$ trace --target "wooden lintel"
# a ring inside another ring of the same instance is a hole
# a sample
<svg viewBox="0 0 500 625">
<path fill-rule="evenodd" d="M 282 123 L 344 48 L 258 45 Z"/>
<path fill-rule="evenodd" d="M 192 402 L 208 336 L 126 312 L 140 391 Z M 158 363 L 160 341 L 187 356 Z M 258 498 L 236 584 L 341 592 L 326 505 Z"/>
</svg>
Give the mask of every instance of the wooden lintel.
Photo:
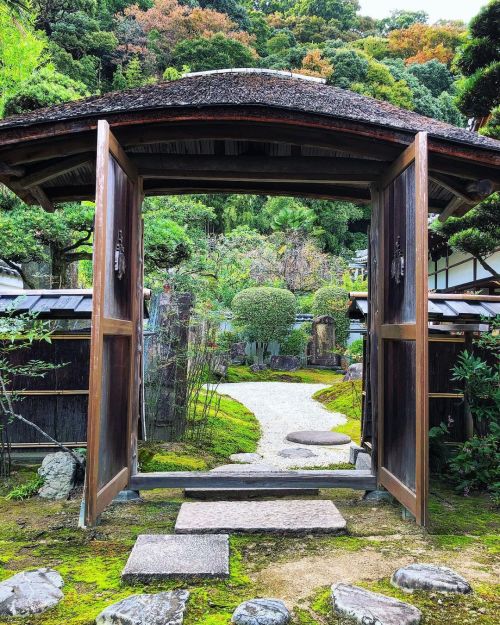
<svg viewBox="0 0 500 625">
<path fill-rule="evenodd" d="M 134 326 L 131 321 L 127 320 L 112 318 L 102 317 L 102 331 L 104 335 L 110 335 L 131 336 L 133 333 Z"/>
<path fill-rule="evenodd" d="M 48 166 L 28 174 L 17 181 L 22 188 L 27 189 L 44 183 L 63 174 L 68 173 L 91 161 L 95 156 L 90 153 L 83 153 L 69 158 L 63 158 Z"/>
<path fill-rule="evenodd" d="M 321 470 L 317 471 L 309 470 L 298 471 L 238 473 L 236 464 L 234 473 L 200 472 L 179 472 L 139 473 L 131 477 L 129 487 L 133 490 L 144 490 L 160 488 L 236 488 L 242 490 L 249 490 L 257 488 L 349 488 L 363 490 L 374 490 L 376 486 L 376 478 L 370 471 L 360 470 Z"/>
</svg>

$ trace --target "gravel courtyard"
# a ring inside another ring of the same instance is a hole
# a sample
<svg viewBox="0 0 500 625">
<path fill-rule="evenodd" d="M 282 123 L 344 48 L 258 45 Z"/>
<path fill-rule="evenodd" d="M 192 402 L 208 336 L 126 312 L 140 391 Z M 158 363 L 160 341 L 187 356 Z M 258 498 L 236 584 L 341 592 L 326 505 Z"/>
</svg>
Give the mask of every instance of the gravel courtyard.
<svg viewBox="0 0 500 625">
<path fill-rule="evenodd" d="M 330 412 L 312 398 L 313 393 L 327 387 L 322 384 L 292 383 L 284 382 L 242 382 L 219 384 L 218 392 L 229 396 L 242 403 L 255 414 L 262 427 L 262 435 L 257 452 L 262 455 L 264 463 L 283 469 L 292 467 L 325 466 L 334 463 L 349 461 L 349 445 L 331 446 L 300 445 L 286 440 L 286 435 L 294 431 L 303 430 L 330 430 L 335 426 L 345 422 L 344 415 Z M 311 450 L 316 456 L 306 458 L 285 458 L 278 455 L 281 450 L 300 447 Z"/>
</svg>

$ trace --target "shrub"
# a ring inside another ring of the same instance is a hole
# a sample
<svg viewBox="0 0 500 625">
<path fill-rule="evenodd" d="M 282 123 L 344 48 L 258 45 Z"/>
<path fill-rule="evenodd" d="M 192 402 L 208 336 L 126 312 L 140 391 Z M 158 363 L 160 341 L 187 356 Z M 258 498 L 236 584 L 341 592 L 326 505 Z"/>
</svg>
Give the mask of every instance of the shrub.
<svg viewBox="0 0 500 625">
<path fill-rule="evenodd" d="M 35 476 L 28 482 L 14 488 L 6 495 L 6 499 L 9 500 L 19 501 L 27 499 L 37 495 L 39 489 L 43 486 L 44 480 L 41 476 Z"/>
<path fill-rule="evenodd" d="M 288 334 L 291 326 L 295 320 L 296 310 L 296 298 L 289 290 L 269 287 L 254 287 L 243 290 L 233 298 L 232 307 L 235 317 L 235 323 L 240 326 L 248 339 L 257 343 L 256 358 L 258 364 L 262 364 L 265 351 L 269 341 L 282 341 Z"/>
<path fill-rule="evenodd" d="M 314 295 L 313 304 L 313 314 L 316 316 L 330 315 L 334 320 L 335 324 L 335 332 L 336 342 L 339 347 L 345 348 L 349 333 L 349 319 L 347 315 L 349 300 L 348 292 L 343 288 L 335 286 L 328 286 L 319 289 Z"/>
<path fill-rule="evenodd" d="M 285 355 L 296 356 L 304 356 L 309 338 L 309 334 L 304 329 L 300 328 L 298 329 L 292 329 L 288 336 L 280 343 L 280 352 Z"/>
<path fill-rule="evenodd" d="M 226 330 L 218 333 L 216 340 L 217 346 L 220 352 L 229 352 L 233 344 L 238 341 L 238 336 L 236 333 Z"/>
<path fill-rule="evenodd" d="M 363 358 L 363 338 L 358 338 L 351 343 L 348 347 L 346 352 L 351 361 L 357 363 L 362 362 Z"/>
</svg>

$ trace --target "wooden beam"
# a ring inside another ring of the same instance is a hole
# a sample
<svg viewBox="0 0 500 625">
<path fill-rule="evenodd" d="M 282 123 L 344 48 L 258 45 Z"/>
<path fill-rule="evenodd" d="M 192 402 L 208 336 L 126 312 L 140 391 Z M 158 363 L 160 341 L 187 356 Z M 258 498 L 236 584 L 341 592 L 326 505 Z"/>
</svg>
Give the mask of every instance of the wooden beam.
<svg viewBox="0 0 500 625">
<path fill-rule="evenodd" d="M 96 134 L 94 132 L 73 136 L 65 136 L 22 143 L 15 147 L 11 146 L 2 149 L 0 153 L 0 158 L 6 163 L 12 166 L 23 164 L 34 163 L 59 157 L 66 157 L 91 151 L 95 153 L 96 145 Z"/>
<path fill-rule="evenodd" d="M 35 186 L 30 189 L 30 192 L 34 199 L 35 203 L 39 204 L 42 208 L 48 212 L 55 212 L 55 207 L 51 200 L 48 197 L 44 191 L 39 186 Z"/>
<path fill-rule="evenodd" d="M 462 198 L 455 196 L 449 202 L 441 213 L 440 213 L 438 218 L 440 222 L 445 222 L 448 217 L 452 216 L 456 212 L 462 209 L 465 203 L 468 208 L 470 208 L 470 204 L 463 201 Z"/>
<path fill-rule="evenodd" d="M 144 490 L 160 488 L 236 488 L 240 490 L 251 490 L 257 488 L 349 488 L 361 490 L 374 490 L 376 486 L 376 478 L 370 471 L 358 470 L 315 470 L 242 473 L 237 471 L 237 464 L 234 473 L 202 472 L 175 472 L 141 473 L 131 476 L 129 488 L 133 490 Z"/>
<path fill-rule="evenodd" d="M 497 184 L 500 183 L 500 172 L 498 167 L 492 162 L 488 164 L 475 161 L 468 161 L 464 159 L 452 158 L 439 154 L 429 153 L 429 171 L 433 173 L 438 173 L 450 175 L 455 177 L 473 181 L 484 179 L 488 179 Z"/>
<path fill-rule="evenodd" d="M 429 179 L 459 198 L 465 203 L 472 205 L 476 204 L 478 200 L 473 197 L 467 191 L 464 184 L 460 180 L 444 174 L 438 174 L 434 173 L 429 175 Z"/>
<path fill-rule="evenodd" d="M 18 177 L 23 176 L 25 172 L 25 168 L 21 167 L 13 167 L 3 162 L 0 162 L 0 176 Z"/>
<path fill-rule="evenodd" d="M 248 181 L 263 180 L 272 182 L 289 181 L 311 183 L 318 181 L 347 183 L 358 182 L 367 184 L 377 178 L 383 172 L 386 163 L 364 159 L 315 157 L 224 156 L 183 156 L 159 154 L 149 155 L 140 155 L 132 154 L 131 158 L 145 179 L 187 179 L 210 180 L 233 180 Z"/>
<path fill-rule="evenodd" d="M 27 189 L 44 183 L 59 176 L 70 172 L 93 160 L 95 155 L 87 152 L 67 158 L 61 159 L 47 166 L 29 173 L 17 181 L 22 188 Z"/>
</svg>

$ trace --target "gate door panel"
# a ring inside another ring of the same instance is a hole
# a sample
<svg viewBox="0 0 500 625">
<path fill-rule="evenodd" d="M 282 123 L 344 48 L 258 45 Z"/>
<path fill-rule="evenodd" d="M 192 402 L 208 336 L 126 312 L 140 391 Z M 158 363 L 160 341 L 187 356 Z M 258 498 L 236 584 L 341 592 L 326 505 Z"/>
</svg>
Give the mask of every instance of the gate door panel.
<svg viewBox="0 0 500 625">
<path fill-rule="evenodd" d="M 85 520 L 88 525 L 94 524 L 99 514 L 128 483 L 132 467 L 133 445 L 139 412 L 139 385 L 140 379 L 138 351 L 142 317 L 141 224 L 140 220 L 141 186 L 136 170 L 113 136 L 106 121 L 98 121 L 96 173 L 96 204 L 93 269 L 93 307 L 90 364 L 87 474 L 85 498 Z"/>
<path fill-rule="evenodd" d="M 415 140 L 395 162 L 380 184 L 377 204 L 379 212 L 378 339 L 379 386 L 378 399 L 378 479 L 415 517 L 418 524 L 425 525 L 427 519 L 428 465 L 428 320 L 427 243 L 428 195 L 427 160 L 427 135 L 419 132 Z"/>
</svg>

